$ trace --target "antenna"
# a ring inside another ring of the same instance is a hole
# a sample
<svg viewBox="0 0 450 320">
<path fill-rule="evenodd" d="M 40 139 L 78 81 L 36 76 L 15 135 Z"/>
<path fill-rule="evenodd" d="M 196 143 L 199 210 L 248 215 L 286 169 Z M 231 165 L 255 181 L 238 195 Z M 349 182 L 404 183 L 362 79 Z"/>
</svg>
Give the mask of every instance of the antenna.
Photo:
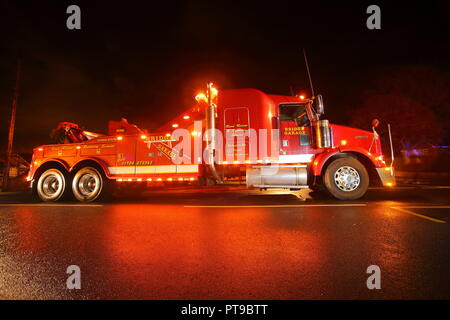
<svg viewBox="0 0 450 320">
<path fill-rule="evenodd" d="M 290 90 L 291 96 L 294 96 L 294 93 L 293 88 L 294 87 L 290 86 Z"/>
<path fill-rule="evenodd" d="M 306 66 L 309 79 L 309 81 L 311 89 L 312 96 L 314 97 L 314 89 L 311 77 L 309 66 L 307 58 L 306 51 L 307 50 L 303 49 L 303 53 Z"/>
</svg>

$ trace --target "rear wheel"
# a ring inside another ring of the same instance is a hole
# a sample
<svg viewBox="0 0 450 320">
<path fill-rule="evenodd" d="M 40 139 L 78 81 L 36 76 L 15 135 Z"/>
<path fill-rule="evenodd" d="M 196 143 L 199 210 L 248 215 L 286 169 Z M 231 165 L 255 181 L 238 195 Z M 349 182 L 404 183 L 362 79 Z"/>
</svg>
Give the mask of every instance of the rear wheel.
<svg viewBox="0 0 450 320">
<path fill-rule="evenodd" d="M 99 170 L 93 167 L 84 167 L 78 171 L 74 176 L 72 183 L 72 190 L 73 194 L 78 201 L 83 202 L 90 202 L 98 200 L 104 199 L 108 193 L 108 189 L 109 182 L 105 176 L 101 174 Z"/>
<path fill-rule="evenodd" d="M 68 174 L 58 169 L 53 168 L 47 170 L 41 174 L 37 182 L 36 189 L 37 194 L 42 201 L 49 202 L 56 202 L 62 199 L 67 196 L 70 190 L 70 179 Z"/>
<path fill-rule="evenodd" d="M 365 167 L 357 160 L 353 158 L 340 158 L 333 161 L 328 167 L 325 172 L 324 179 L 324 184 L 328 192 L 337 199 L 344 200 L 355 200 L 361 198 L 367 191 L 369 184 L 369 176 Z"/>
</svg>

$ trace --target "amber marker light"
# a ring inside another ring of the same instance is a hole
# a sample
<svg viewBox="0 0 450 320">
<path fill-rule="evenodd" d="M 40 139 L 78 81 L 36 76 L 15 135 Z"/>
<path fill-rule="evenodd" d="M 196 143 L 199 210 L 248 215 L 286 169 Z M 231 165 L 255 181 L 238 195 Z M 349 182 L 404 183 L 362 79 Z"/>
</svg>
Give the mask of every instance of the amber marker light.
<svg viewBox="0 0 450 320">
<path fill-rule="evenodd" d="M 190 117 L 189 115 L 185 115 L 184 117 L 183 115 L 183 119 L 187 120 L 191 118 Z"/>
<path fill-rule="evenodd" d="M 148 137 L 145 135 L 141 135 L 141 139 L 146 139 Z"/>
<path fill-rule="evenodd" d="M 140 182 L 143 180 L 140 178 L 138 178 L 137 181 Z"/>
<path fill-rule="evenodd" d="M 218 91 L 215 87 L 211 86 L 211 97 L 213 100 L 216 96 L 217 98 L 218 92 Z"/>
<path fill-rule="evenodd" d="M 305 97 L 304 95 L 300 95 L 299 97 L 302 101 L 303 99 L 304 101 Z"/>
<path fill-rule="evenodd" d="M 341 140 L 341 144 L 342 146 L 346 146 L 347 144 L 347 140 Z"/>
<path fill-rule="evenodd" d="M 173 181 L 173 179 L 172 178 L 168 178 L 167 181 Z"/>
<path fill-rule="evenodd" d="M 39 148 L 38 151 L 43 151 L 43 148 Z"/>
<path fill-rule="evenodd" d="M 130 178 L 126 181 L 132 181 L 132 179 Z"/>
<path fill-rule="evenodd" d="M 122 182 L 123 180 L 124 179 L 121 178 L 117 179 L 118 182 Z"/>
<path fill-rule="evenodd" d="M 81 146 L 77 146 L 76 149 L 79 149 L 77 150 L 81 149 Z"/>
<path fill-rule="evenodd" d="M 173 129 L 174 128 L 178 128 L 180 126 L 177 124 L 172 124 Z"/>
<path fill-rule="evenodd" d="M 122 136 L 118 136 L 117 139 L 118 141 L 122 141 L 123 139 L 123 137 Z"/>
<path fill-rule="evenodd" d="M 195 100 L 199 103 L 204 102 L 202 103 L 207 103 L 208 101 L 208 100 L 205 94 L 204 93 L 200 93 L 195 96 Z"/>
<path fill-rule="evenodd" d="M 147 181 L 151 182 L 152 180 L 152 178 L 148 178 Z"/>
<path fill-rule="evenodd" d="M 393 187 L 393 183 L 391 182 L 387 182 L 386 185 L 388 187 Z"/>
<path fill-rule="evenodd" d="M 188 179 L 191 181 L 194 181 L 196 179 L 192 177 Z"/>
<path fill-rule="evenodd" d="M 158 178 L 157 181 L 162 181 L 162 179 L 160 178 Z"/>
</svg>

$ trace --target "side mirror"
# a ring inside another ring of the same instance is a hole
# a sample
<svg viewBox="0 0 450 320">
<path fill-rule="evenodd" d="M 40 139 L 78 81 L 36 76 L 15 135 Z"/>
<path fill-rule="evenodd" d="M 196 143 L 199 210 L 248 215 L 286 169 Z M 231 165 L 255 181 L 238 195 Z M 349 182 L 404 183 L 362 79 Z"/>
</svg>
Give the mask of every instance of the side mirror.
<svg viewBox="0 0 450 320">
<path fill-rule="evenodd" d="M 379 125 L 379 120 L 375 118 L 375 119 L 372 120 L 372 124 L 371 122 L 373 128 L 377 128 Z"/>
<path fill-rule="evenodd" d="M 316 103 L 316 110 L 317 114 L 321 115 L 324 114 L 324 108 L 323 99 L 321 94 L 320 94 L 315 97 Z"/>
</svg>

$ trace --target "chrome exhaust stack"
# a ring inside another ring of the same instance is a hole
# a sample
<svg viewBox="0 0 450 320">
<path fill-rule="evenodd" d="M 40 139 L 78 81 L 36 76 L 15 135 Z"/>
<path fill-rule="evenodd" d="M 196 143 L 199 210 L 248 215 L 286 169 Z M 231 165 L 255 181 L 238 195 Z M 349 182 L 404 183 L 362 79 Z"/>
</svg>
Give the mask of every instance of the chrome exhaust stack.
<svg viewBox="0 0 450 320">
<path fill-rule="evenodd" d="M 216 180 L 217 183 L 223 183 L 217 172 L 215 165 L 215 155 L 217 146 L 216 143 L 217 136 L 216 135 L 216 120 L 215 122 L 216 114 L 216 106 L 214 100 L 217 95 L 217 90 L 214 88 L 212 83 L 207 84 L 207 97 L 208 101 L 207 105 L 205 109 L 205 124 L 206 136 L 205 134 L 206 147 L 208 158 L 207 164 L 211 172 L 212 177 Z"/>
</svg>

